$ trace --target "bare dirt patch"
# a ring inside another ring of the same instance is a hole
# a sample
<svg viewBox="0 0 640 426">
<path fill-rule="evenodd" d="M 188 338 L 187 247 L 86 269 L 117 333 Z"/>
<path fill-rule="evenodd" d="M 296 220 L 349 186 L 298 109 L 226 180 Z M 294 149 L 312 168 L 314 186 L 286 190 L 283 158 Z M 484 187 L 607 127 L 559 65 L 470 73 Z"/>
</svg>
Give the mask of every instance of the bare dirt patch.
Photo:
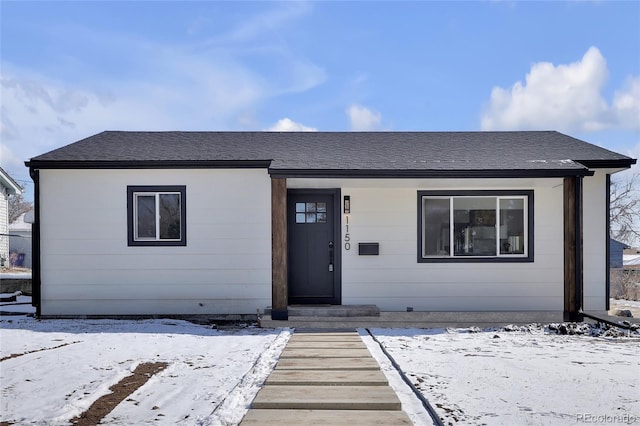
<svg viewBox="0 0 640 426">
<path fill-rule="evenodd" d="M 17 354 L 13 354 L 0 358 L 0 362 L 10 359 L 15 358 L 29 354 L 44 351 L 56 349 L 73 344 L 78 343 L 82 343 L 79 341 L 73 341 L 75 342 L 65 343 L 54 347 L 38 349 Z M 2 426 L 1 423 L 0 426 Z"/>
<path fill-rule="evenodd" d="M 84 426 L 95 426 L 120 403 L 131 394 L 147 382 L 152 376 L 165 369 L 169 364 L 165 362 L 156 362 L 154 363 L 142 363 L 135 369 L 131 375 L 126 377 L 111 387 L 112 393 L 103 396 L 96 400 L 83 414 L 70 420 L 73 425 Z"/>
</svg>

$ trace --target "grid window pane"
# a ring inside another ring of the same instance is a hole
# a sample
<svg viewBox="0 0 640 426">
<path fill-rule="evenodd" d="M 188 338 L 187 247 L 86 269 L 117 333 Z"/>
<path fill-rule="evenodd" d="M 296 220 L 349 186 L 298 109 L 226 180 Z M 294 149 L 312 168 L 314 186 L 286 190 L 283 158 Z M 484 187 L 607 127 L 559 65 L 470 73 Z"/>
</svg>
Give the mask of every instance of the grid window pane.
<svg viewBox="0 0 640 426">
<path fill-rule="evenodd" d="M 295 223 L 304 223 L 308 224 L 317 223 L 327 223 L 327 203 L 305 202 L 295 203 L 296 214 L 295 217 Z"/>
</svg>

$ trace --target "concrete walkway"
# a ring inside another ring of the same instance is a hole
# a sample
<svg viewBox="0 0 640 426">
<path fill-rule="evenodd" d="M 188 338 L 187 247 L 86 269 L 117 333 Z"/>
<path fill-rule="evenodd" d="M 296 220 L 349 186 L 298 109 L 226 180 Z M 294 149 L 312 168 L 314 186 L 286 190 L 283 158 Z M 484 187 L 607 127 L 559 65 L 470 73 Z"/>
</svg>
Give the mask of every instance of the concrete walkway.
<svg viewBox="0 0 640 426">
<path fill-rule="evenodd" d="M 325 333 L 295 332 L 282 353 L 279 362 L 254 400 L 241 425 L 368 425 L 376 424 L 393 425 L 412 425 L 411 419 L 402 410 L 399 398 L 391 388 L 377 363 L 358 334 L 354 332 L 329 332 Z"/>
</svg>

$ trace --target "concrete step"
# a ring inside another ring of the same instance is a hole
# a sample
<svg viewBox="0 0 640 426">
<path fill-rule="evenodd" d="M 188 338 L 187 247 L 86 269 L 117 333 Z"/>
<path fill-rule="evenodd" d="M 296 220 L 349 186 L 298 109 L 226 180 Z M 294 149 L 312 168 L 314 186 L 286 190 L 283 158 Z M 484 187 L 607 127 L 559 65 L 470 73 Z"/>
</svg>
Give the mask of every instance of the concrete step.
<svg viewBox="0 0 640 426">
<path fill-rule="evenodd" d="M 333 322 L 338 324 L 343 323 L 348 324 L 356 322 L 367 321 L 379 322 L 381 321 L 380 317 L 376 316 L 325 316 L 305 315 L 303 316 L 290 316 L 288 321 L 281 320 L 284 322 L 316 322 L 320 321 L 327 322 Z M 268 320 L 271 318 L 269 316 L 262 318 Z M 312 329 L 314 327 L 308 327 Z"/>
<path fill-rule="evenodd" d="M 331 371 L 321 370 L 274 370 L 266 381 L 266 385 L 298 385 L 331 386 L 384 386 L 389 383 L 383 373 L 379 370 L 363 370 L 357 371 L 335 370 Z"/>
<path fill-rule="evenodd" d="M 333 333 L 309 332 L 304 332 L 296 331 L 289 340 L 289 343 L 296 342 L 362 342 L 361 337 L 356 333 L 351 332 Z"/>
<path fill-rule="evenodd" d="M 334 341 L 313 341 L 309 340 L 303 341 L 296 339 L 294 340 L 290 340 L 287 345 L 287 349 L 297 349 L 301 348 L 314 349 L 324 349 L 322 348 L 331 349 L 368 349 L 364 343 L 360 338 L 359 341 L 338 342 Z"/>
<path fill-rule="evenodd" d="M 293 358 L 365 358 L 372 357 L 366 347 L 362 349 L 345 349 L 321 348 L 291 348 L 285 347 L 281 354 L 280 359 Z"/>
<path fill-rule="evenodd" d="M 283 425 L 287 426 L 310 425 L 314 426 L 341 425 L 359 426 L 382 425 L 394 426 L 407 425 L 414 425 L 407 414 L 401 411 L 365 410 L 354 411 L 352 410 L 293 410 L 263 409 L 250 409 L 240 424 L 242 426 L 252 426 L 256 425 L 265 426 L 279 426 Z"/>
<path fill-rule="evenodd" d="M 321 410 L 325 409 L 338 410 L 401 410 L 401 404 L 399 398 L 389 386 L 295 386 L 284 385 L 280 386 L 264 386 L 258 393 L 252 404 L 252 409 L 300 409 Z"/>
<path fill-rule="evenodd" d="M 377 362 L 371 357 L 359 358 L 280 358 L 276 366 L 275 371 L 280 370 L 322 370 L 326 371 L 341 370 L 359 371 L 360 370 L 377 370 L 380 368 Z"/>
<path fill-rule="evenodd" d="M 375 305 L 292 305 L 288 307 L 288 317 L 295 317 L 302 316 L 311 317 L 348 317 L 377 316 L 380 314 L 380 309 Z M 272 308 L 268 307 L 264 311 L 265 315 L 270 316 Z"/>
</svg>

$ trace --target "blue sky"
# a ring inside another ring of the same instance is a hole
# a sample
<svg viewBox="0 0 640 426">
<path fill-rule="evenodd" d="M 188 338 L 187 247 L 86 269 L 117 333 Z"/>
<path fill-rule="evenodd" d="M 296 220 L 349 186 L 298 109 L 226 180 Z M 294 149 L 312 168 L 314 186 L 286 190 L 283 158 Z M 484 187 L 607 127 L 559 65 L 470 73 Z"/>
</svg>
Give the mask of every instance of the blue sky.
<svg viewBox="0 0 640 426">
<path fill-rule="evenodd" d="M 547 2 L 479 1 L 465 2 L 89 2 L 0 2 L 1 122 L 0 165 L 31 192 L 32 186 L 24 160 L 104 130 L 413 130 L 417 131 L 555 129 L 636 158 L 640 157 L 640 1 Z"/>
</svg>

